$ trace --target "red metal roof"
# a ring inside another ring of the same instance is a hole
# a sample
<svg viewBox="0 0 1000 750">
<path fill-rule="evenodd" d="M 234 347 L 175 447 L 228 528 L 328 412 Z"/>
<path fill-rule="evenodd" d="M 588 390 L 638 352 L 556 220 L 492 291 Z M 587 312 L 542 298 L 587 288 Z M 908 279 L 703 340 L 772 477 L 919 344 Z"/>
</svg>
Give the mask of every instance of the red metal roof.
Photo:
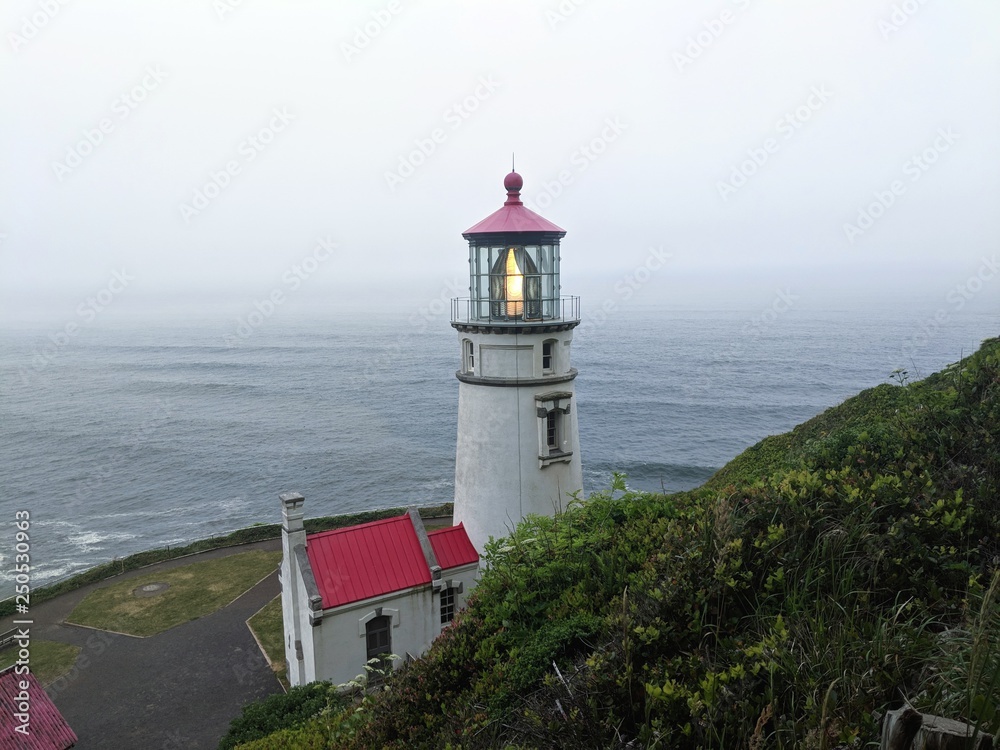
<svg viewBox="0 0 1000 750">
<path fill-rule="evenodd" d="M 408 514 L 365 524 L 307 535 L 306 551 L 325 609 L 413 587 L 431 582 L 431 573 L 411 518 Z M 461 524 L 427 534 L 442 569 L 478 561 L 478 556 Z"/>
<path fill-rule="evenodd" d="M 459 525 L 427 532 L 439 566 L 443 569 L 447 569 L 467 564 L 478 563 L 479 557 L 465 530 L 464 525 L 460 523 Z"/>
<path fill-rule="evenodd" d="M 0 673 L 0 704 L 5 708 L 0 713 L 0 750 L 65 750 L 75 745 L 78 739 L 33 674 L 19 675 L 12 668 Z M 27 736 L 15 730 L 22 723 L 14 714 L 21 713 L 18 707 L 21 681 L 27 681 L 29 723 Z"/>
<path fill-rule="evenodd" d="M 501 208 L 483 220 L 463 232 L 463 236 L 494 233 L 521 233 L 540 232 L 566 234 L 566 231 L 525 207 L 520 199 L 520 190 L 524 184 L 520 174 L 512 171 L 505 178 L 504 185 L 508 192 L 508 199 Z"/>
<path fill-rule="evenodd" d="M 416 532 L 408 515 L 396 517 L 307 536 L 306 550 L 325 609 L 430 582 L 431 578 Z"/>
</svg>

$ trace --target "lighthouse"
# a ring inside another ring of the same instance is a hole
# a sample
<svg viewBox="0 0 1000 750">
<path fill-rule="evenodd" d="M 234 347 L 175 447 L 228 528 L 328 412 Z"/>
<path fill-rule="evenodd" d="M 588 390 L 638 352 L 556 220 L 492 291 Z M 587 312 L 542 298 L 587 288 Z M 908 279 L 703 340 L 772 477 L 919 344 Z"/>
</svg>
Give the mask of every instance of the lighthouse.
<svg viewBox="0 0 1000 750">
<path fill-rule="evenodd" d="M 489 538 L 506 536 L 528 514 L 551 515 L 565 506 L 571 494 L 583 490 L 574 386 L 577 371 L 570 365 L 573 330 L 580 324 L 579 297 L 561 297 L 560 272 L 560 242 L 567 232 L 524 206 L 520 199 L 523 178 L 512 170 L 503 181 L 508 196 L 501 208 L 462 233 L 469 244 L 470 297 L 452 300 L 451 324 L 457 331 L 460 350 L 458 426 L 456 456 L 454 520 L 464 526 L 473 545 L 480 554 Z"/>
</svg>

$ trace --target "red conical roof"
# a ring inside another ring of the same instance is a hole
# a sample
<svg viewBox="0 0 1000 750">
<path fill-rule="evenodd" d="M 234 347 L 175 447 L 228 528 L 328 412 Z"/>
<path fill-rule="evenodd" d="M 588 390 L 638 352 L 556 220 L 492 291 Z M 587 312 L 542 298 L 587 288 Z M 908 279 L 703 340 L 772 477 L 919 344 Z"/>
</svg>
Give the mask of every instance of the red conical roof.
<svg viewBox="0 0 1000 750">
<path fill-rule="evenodd" d="M 520 199 L 520 190 L 523 185 L 523 180 L 519 174 L 513 171 L 505 177 L 504 184 L 508 196 L 506 201 L 500 209 L 465 231 L 463 236 L 502 233 L 557 233 L 561 236 L 565 235 L 566 231 L 525 207 Z"/>
</svg>

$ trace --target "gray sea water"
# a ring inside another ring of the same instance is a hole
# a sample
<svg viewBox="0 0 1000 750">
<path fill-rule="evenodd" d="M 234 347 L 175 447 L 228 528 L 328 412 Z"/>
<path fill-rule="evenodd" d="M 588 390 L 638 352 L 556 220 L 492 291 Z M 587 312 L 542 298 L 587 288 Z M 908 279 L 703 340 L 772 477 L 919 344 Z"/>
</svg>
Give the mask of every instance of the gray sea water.
<svg viewBox="0 0 1000 750">
<path fill-rule="evenodd" d="M 51 325 L 9 324 L 0 332 L 0 431 L 0 568 L 4 573 L 0 595 L 11 594 L 15 511 L 31 511 L 31 551 L 35 586 L 143 549 L 181 544 L 255 523 L 279 521 L 278 493 L 291 489 L 305 494 L 307 515 L 325 515 L 380 507 L 444 502 L 452 499 L 457 401 L 458 338 L 445 319 L 416 329 L 402 316 L 384 312 L 272 319 L 233 346 L 232 324 L 159 319 L 100 321 L 62 344 Z M 892 369 L 904 365 L 913 377 L 930 373 L 974 350 L 982 339 L 997 334 L 996 313 L 952 313 L 942 324 L 926 325 L 934 310 L 793 310 L 781 315 L 745 310 L 699 310 L 633 306 L 603 320 L 586 316 L 573 347 L 586 494 L 608 487 L 612 471 L 625 472 L 632 488 L 677 490 L 697 486 L 730 459 L 765 436 L 784 431 L 865 388 L 886 382 Z"/>
</svg>

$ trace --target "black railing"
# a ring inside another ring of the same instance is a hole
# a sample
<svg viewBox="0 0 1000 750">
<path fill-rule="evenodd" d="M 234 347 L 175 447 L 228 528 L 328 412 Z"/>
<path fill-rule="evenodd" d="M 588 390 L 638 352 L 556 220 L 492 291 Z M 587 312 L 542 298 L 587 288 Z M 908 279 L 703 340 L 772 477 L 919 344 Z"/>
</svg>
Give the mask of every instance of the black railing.
<svg viewBox="0 0 1000 750">
<path fill-rule="evenodd" d="M 571 323 L 580 321 L 580 296 L 519 300 L 500 300 L 460 298 L 452 298 L 451 323 L 468 324 L 534 325 L 548 323 Z"/>
</svg>

